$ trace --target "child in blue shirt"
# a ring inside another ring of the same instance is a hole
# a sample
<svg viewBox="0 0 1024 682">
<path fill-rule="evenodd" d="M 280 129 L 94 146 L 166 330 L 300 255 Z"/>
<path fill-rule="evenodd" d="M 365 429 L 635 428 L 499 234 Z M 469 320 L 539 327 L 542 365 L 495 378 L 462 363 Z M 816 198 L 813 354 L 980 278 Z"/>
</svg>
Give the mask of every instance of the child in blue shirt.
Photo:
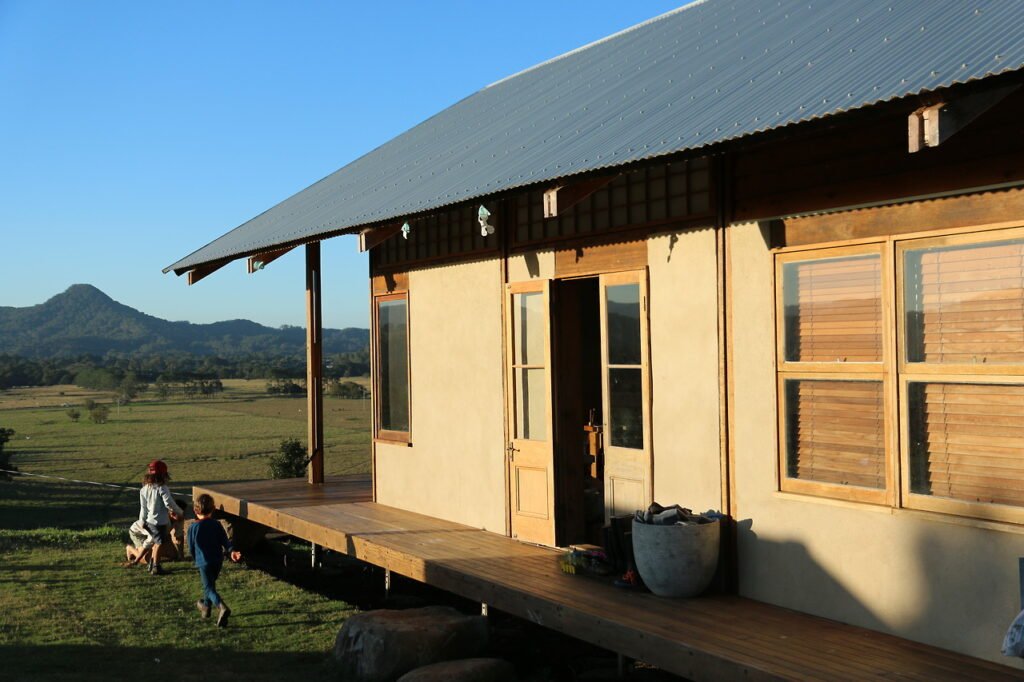
<svg viewBox="0 0 1024 682">
<path fill-rule="evenodd" d="M 232 551 L 231 544 L 223 527 L 220 522 L 212 518 L 215 507 L 213 498 L 207 494 L 201 494 L 194 500 L 194 511 L 198 520 L 188 529 L 187 545 L 200 574 L 203 596 L 195 603 L 203 618 L 209 618 L 212 606 L 220 607 L 217 622 L 217 627 L 226 627 L 231 611 L 216 591 L 216 582 L 222 567 L 225 553 L 229 554 L 232 561 L 240 561 L 241 553 L 237 551 Z"/>
</svg>

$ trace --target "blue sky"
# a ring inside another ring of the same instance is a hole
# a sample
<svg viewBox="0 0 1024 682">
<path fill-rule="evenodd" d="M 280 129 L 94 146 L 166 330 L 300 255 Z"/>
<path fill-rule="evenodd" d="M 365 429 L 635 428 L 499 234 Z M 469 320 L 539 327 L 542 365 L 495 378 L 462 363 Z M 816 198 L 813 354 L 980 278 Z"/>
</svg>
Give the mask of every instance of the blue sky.
<svg viewBox="0 0 1024 682">
<path fill-rule="evenodd" d="M 91 283 L 125 304 L 162 318 L 203 322 L 242 317 L 273 326 L 305 323 L 303 257 L 298 249 L 254 275 L 246 275 L 243 261 L 233 263 L 195 286 L 161 269 L 447 106 L 498 79 L 674 8 L 683 0 L 460 2 L 90 2 L 35 0 L 0 0 L 0 301 L 0 307 L 38 304 L 75 283 Z M 368 326 L 367 262 L 351 236 L 324 242 L 324 319 L 331 327 Z"/>
</svg>

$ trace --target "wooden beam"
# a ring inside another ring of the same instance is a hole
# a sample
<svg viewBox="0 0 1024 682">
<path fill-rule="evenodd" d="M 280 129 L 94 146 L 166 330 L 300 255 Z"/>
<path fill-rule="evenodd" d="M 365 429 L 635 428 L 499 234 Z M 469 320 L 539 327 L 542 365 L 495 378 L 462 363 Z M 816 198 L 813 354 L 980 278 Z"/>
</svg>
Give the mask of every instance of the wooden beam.
<svg viewBox="0 0 1024 682">
<path fill-rule="evenodd" d="M 404 221 L 400 223 L 394 223 L 364 230 L 359 233 L 359 251 L 364 252 L 368 251 L 401 231 Z"/>
<path fill-rule="evenodd" d="M 308 483 L 316 485 L 324 484 L 323 444 L 323 382 L 322 359 L 322 317 L 321 294 L 321 255 L 319 242 L 314 242 L 306 245 L 306 297 L 307 319 L 307 383 L 308 431 Z"/>
<path fill-rule="evenodd" d="M 910 114 L 908 121 L 908 148 L 910 153 L 914 153 L 926 147 L 937 147 L 961 130 L 1020 87 L 1018 84 L 1011 85 L 975 93 L 944 102 L 921 108 Z"/>
<path fill-rule="evenodd" d="M 586 179 L 554 187 L 544 192 L 544 218 L 553 218 L 566 211 L 596 191 L 603 188 L 616 178 L 617 174 Z"/>
<path fill-rule="evenodd" d="M 190 286 L 197 283 L 209 275 L 223 267 L 227 262 L 212 263 L 201 265 L 187 271 L 187 284 Z"/>
<path fill-rule="evenodd" d="M 296 247 L 288 247 L 283 249 L 261 252 L 250 256 L 247 260 L 247 270 L 250 275 L 262 269 L 267 265 L 289 252 Z"/>
</svg>

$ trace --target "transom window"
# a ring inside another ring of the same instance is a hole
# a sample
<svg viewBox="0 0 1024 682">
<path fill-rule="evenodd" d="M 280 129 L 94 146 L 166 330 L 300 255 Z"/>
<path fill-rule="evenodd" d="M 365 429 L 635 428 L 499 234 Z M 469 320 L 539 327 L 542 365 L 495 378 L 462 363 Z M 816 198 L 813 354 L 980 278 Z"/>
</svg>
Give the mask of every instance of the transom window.
<svg viewBox="0 0 1024 682">
<path fill-rule="evenodd" d="M 783 490 L 1007 521 L 1024 522 L 1024 229 L 1019 228 L 784 253 L 776 255 L 780 438 L 780 486 Z"/>
</svg>

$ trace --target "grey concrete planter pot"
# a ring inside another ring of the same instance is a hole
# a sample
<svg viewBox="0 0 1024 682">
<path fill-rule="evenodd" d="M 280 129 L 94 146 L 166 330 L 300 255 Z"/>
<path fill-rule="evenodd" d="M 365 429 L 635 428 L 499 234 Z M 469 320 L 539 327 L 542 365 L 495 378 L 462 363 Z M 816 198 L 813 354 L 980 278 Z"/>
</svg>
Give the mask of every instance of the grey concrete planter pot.
<svg viewBox="0 0 1024 682">
<path fill-rule="evenodd" d="M 632 538 L 635 561 L 640 576 L 651 592 L 659 596 L 672 597 L 692 597 L 698 595 L 707 588 L 716 570 L 719 555 L 720 525 L 718 520 L 705 524 L 683 525 L 657 525 L 641 523 L 634 520 L 632 527 Z"/>
</svg>

